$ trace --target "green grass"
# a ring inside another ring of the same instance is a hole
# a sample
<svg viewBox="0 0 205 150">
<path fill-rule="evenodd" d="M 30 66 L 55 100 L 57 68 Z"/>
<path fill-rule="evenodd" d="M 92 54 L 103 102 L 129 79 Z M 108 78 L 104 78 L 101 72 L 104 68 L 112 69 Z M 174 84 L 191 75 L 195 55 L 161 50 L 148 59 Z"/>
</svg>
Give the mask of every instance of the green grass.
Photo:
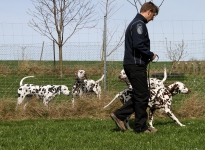
<svg viewBox="0 0 205 150">
<path fill-rule="evenodd" d="M 2 121 L 0 124 L 0 150 L 20 150 L 24 149 L 37 150 L 75 149 L 103 149 L 108 150 L 121 149 L 137 150 L 135 149 L 144 150 L 190 150 L 195 150 L 193 149 L 202 150 L 205 148 L 204 141 L 204 137 L 205 125 L 204 120 L 193 120 L 189 119 L 180 121 L 187 126 L 183 127 L 178 127 L 173 121 L 168 118 L 164 119 L 157 119 L 154 121 L 154 125 L 158 130 L 158 132 L 153 134 L 136 134 L 132 131 L 127 131 L 123 133 L 117 129 L 114 122 L 110 119 L 91 119 L 86 118 L 82 119 L 76 119 L 54 120 L 33 120 L 11 121 Z M 131 120 L 131 125 L 133 124 L 133 120 Z"/>
</svg>

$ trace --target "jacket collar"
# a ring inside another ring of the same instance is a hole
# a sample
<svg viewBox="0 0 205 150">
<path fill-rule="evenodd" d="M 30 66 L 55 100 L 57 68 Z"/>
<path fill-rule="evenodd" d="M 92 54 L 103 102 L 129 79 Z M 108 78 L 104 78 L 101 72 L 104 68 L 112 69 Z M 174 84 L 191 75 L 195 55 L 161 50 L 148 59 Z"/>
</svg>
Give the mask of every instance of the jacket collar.
<svg viewBox="0 0 205 150">
<path fill-rule="evenodd" d="M 138 18 L 142 20 L 145 24 L 148 23 L 146 18 L 139 13 L 136 15 L 136 18 Z"/>
</svg>

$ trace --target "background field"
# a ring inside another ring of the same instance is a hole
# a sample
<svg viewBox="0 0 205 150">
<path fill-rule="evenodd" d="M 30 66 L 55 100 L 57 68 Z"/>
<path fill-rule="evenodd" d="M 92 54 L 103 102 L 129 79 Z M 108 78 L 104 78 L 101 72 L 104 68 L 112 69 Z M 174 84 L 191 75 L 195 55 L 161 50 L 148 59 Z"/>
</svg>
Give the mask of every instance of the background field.
<svg viewBox="0 0 205 150">
<path fill-rule="evenodd" d="M 76 99 L 75 103 L 75 108 L 71 108 L 71 96 L 67 97 L 63 95 L 58 96 L 51 102 L 50 109 L 47 111 L 39 100 L 34 99 L 26 111 L 15 111 L 15 108 L 17 96 L 17 89 L 18 89 L 20 80 L 25 76 L 29 75 L 33 75 L 36 77 L 26 79 L 24 83 L 32 83 L 37 85 L 54 84 L 63 84 L 68 86 L 71 91 L 75 78 L 75 72 L 80 69 L 85 69 L 88 78 L 96 80 L 100 78 L 103 73 L 103 62 L 99 61 L 65 61 L 63 64 L 63 77 L 59 77 L 58 63 L 55 64 L 51 61 L 0 61 L 0 73 L 1 71 L 0 80 L 1 83 L 0 88 L 0 93 L 1 111 L 0 118 L 5 120 L 12 119 L 31 118 L 36 118 L 40 117 L 47 118 L 86 117 L 107 117 L 115 109 L 121 105 L 120 101 L 115 101 L 112 105 L 106 109 L 102 109 L 117 93 L 126 87 L 125 83 L 119 81 L 118 76 L 122 68 L 122 62 L 118 61 L 107 62 L 107 70 L 106 91 L 104 91 L 104 82 L 100 83 L 102 87 L 102 93 L 101 100 L 97 99 L 95 95 L 84 96 L 82 99 Z M 178 63 L 172 70 L 172 74 L 169 73 L 172 67 L 172 62 L 158 62 L 156 63 L 151 63 L 148 67 L 150 77 L 163 74 L 163 69 L 166 65 L 168 76 L 165 85 L 168 85 L 176 81 L 182 81 L 192 92 L 188 95 L 176 95 L 173 99 L 172 109 L 178 116 L 184 118 L 189 117 L 199 118 L 204 116 L 204 95 L 205 79 L 203 73 L 204 67 L 202 67 L 200 72 L 193 71 L 200 67 L 194 68 L 194 64 L 189 69 L 182 66 L 183 62 Z M 187 62 L 187 64 L 193 64 L 197 62 Z M 164 76 L 158 76 L 159 80 Z"/>
</svg>

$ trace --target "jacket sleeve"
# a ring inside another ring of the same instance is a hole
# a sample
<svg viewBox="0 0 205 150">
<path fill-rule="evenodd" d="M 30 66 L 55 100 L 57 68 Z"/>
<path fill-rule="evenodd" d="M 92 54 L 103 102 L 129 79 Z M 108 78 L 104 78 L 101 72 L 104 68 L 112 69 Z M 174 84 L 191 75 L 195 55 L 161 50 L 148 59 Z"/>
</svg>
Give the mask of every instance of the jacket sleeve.
<svg viewBox="0 0 205 150">
<path fill-rule="evenodd" d="M 142 22 L 139 22 L 137 23 L 133 26 L 131 30 L 132 34 L 133 46 L 133 48 L 141 53 L 142 53 L 148 57 L 150 60 L 153 57 L 154 53 L 150 51 L 150 41 L 148 35 L 148 33 L 146 25 Z"/>
</svg>

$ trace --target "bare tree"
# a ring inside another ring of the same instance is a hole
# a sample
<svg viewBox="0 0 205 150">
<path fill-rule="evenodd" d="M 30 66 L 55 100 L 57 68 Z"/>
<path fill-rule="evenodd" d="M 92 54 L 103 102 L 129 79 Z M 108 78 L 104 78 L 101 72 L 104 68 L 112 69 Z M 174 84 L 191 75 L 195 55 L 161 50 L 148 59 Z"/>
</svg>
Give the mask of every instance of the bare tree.
<svg viewBox="0 0 205 150">
<path fill-rule="evenodd" d="M 117 3 L 116 0 L 101 0 L 100 3 L 101 7 L 100 7 L 102 12 L 104 16 L 107 20 L 106 22 L 111 19 L 111 17 L 123 6 L 117 7 Z M 113 37 L 116 33 L 119 27 L 120 26 L 114 27 L 116 28 L 112 30 L 109 26 L 109 29 L 106 30 L 107 33 L 105 38 L 106 40 L 106 46 L 110 45 L 111 41 L 112 43 Z M 124 37 L 123 39 L 125 32 L 126 26 L 125 26 L 123 31 L 121 35 L 119 37 L 119 41 L 118 39 L 117 43 L 111 51 L 106 55 L 108 57 L 109 56 L 121 46 L 124 42 Z M 104 50 L 102 47 L 102 60 L 104 60 L 103 53 L 104 55 Z M 103 45 L 105 41 L 104 40 L 103 38 Z"/>
<path fill-rule="evenodd" d="M 183 39 L 182 42 L 178 44 L 174 44 L 174 49 L 172 46 L 171 40 L 169 45 L 168 46 L 167 39 L 166 37 L 166 45 L 167 55 L 166 55 L 168 59 L 170 59 L 172 62 L 172 68 L 170 72 L 170 75 L 173 69 L 175 64 L 177 64 L 180 60 L 188 55 L 187 51 L 185 51 L 185 50 L 187 46 L 186 44 L 185 46 Z"/>
<path fill-rule="evenodd" d="M 139 0 L 133 0 L 133 3 L 131 0 L 127 0 L 128 2 L 136 8 L 138 14 L 139 12 L 139 10 L 137 5 L 139 2 L 140 7 L 141 6 L 144 4 Z M 162 0 L 161 4 L 157 7 L 161 7 L 162 3 L 163 5 L 164 0 Z M 153 0 L 150 1 L 153 2 Z M 146 0 L 145 1 L 146 3 Z"/>
<path fill-rule="evenodd" d="M 29 22 L 29 24 L 34 30 L 53 41 L 58 45 L 59 49 L 60 72 L 60 76 L 62 77 L 62 48 L 63 46 L 68 40 L 74 34 L 81 29 L 86 28 L 91 28 L 96 26 L 96 21 L 94 9 L 95 7 L 91 0 L 31 0 L 34 6 L 36 11 L 29 10 L 28 14 L 29 13 L 33 18 Z"/>
</svg>

